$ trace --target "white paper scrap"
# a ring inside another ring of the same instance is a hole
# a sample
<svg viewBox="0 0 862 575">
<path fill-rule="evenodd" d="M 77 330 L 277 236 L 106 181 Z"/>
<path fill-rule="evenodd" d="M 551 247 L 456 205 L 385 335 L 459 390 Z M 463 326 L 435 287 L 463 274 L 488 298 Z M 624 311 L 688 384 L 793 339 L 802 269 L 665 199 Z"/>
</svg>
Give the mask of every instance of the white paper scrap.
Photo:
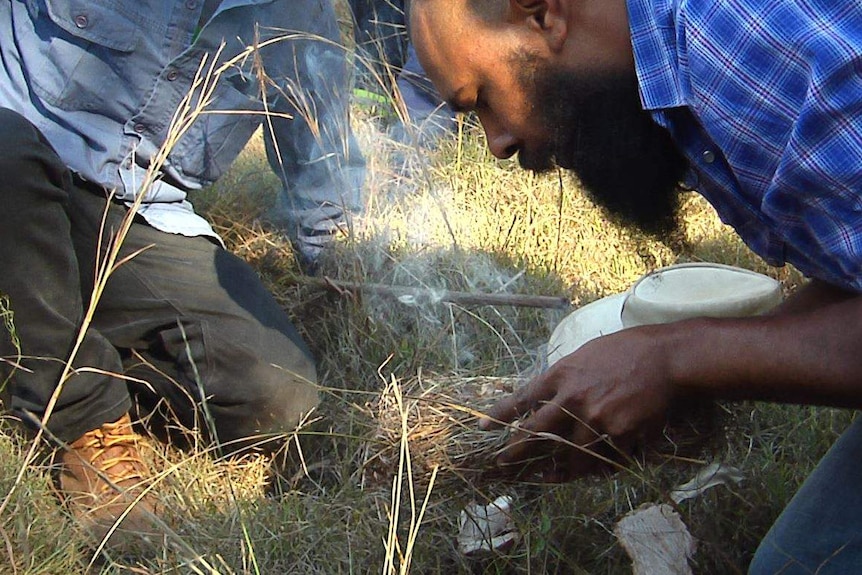
<svg viewBox="0 0 862 575">
<path fill-rule="evenodd" d="M 614 533 L 632 561 L 633 575 L 693 575 L 688 562 L 695 550 L 695 541 L 677 513 L 668 504 L 648 504 L 625 515 L 615 526 Z"/>
<path fill-rule="evenodd" d="M 457 541 L 459 550 L 465 555 L 470 555 L 481 550 L 488 551 L 502 550 L 517 541 L 520 537 L 510 513 L 513 500 L 510 496 L 502 496 L 487 505 L 471 504 L 461 511 L 460 518 L 460 528 Z"/>
<path fill-rule="evenodd" d="M 685 500 L 698 496 L 710 488 L 720 485 L 730 483 L 739 483 L 744 477 L 738 468 L 720 463 L 715 462 L 701 468 L 693 479 L 677 487 L 671 491 L 670 496 L 673 501 L 678 504 Z"/>
</svg>

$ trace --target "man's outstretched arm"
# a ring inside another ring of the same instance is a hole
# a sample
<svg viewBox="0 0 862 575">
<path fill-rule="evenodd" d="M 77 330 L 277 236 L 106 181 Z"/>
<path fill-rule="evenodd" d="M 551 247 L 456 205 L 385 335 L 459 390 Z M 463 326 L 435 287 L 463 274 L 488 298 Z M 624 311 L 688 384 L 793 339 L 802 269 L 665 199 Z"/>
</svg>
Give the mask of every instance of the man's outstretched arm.
<svg viewBox="0 0 862 575">
<path fill-rule="evenodd" d="M 662 428 L 669 405 L 680 398 L 698 397 L 725 400 L 755 400 L 862 408 L 862 296 L 813 281 L 769 316 L 735 319 L 700 318 L 668 324 L 636 327 L 593 340 L 563 359 L 520 390 L 496 404 L 481 423 L 486 429 L 524 417 L 498 462 L 503 465 L 535 467 L 550 481 L 566 480 L 590 471 L 600 462 L 592 453 L 614 457 L 612 450 L 624 451 Z M 551 457 L 532 463 L 550 451 Z"/>
</svg>

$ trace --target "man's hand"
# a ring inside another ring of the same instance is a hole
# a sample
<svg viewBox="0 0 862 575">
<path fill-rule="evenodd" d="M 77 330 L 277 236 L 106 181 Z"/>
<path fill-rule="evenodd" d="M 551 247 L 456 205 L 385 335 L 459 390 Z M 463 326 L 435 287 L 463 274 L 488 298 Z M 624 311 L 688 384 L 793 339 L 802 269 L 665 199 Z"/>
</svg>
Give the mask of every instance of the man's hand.
<svg viewBox="0 0 862 575">
<path fill-rule="evenodd" d="M 538 471 L 546 481 L 564 481 L 605 466 L 616 464 L 641 442 L 661 430 L 671 402 L 686 398 L 769 401 L 862 409 L 862 357 L 858 343 L 862 340 L 862 296 L 813 281 L 771 314 L 759 317 L 714 319 L 698 318 L 667 324 L 633 328 L 592 340 L 524 387 L 494 406 L 480 424 L 486 429 L 523 419 L 497 461 L 516 470 L 520 476 Z"/>
<path fill-rule="evenodd" d="M 524 418 L 498 458 L 498 465 L 518 467 L 520 474 L 538 472 L 544 481 L 556 482 L 568 480 L 619 461 L 630 453 L 633 448 L 662 429 L 668 406 L 674 395 L 672 390 L 669 352 L 662 343 L 661 333 L 667 326 L 650 326 L 626 330 L 593 340 L 559 361 L 546 372 L 495 405 L 480 424 L 485 430 Z"/>
</svg>

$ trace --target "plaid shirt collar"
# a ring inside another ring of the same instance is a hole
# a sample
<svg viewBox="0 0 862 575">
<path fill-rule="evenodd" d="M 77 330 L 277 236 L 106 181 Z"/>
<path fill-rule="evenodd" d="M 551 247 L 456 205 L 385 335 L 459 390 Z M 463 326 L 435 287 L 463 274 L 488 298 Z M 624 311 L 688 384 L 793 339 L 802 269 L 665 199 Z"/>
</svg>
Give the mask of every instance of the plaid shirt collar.
<svg viewBox="0 0 862 575">
<path fill-rule="evenodd" d="M 678 73 L 676 42 L 676 28 L 674 18 L 677 0 L 628 0 L 629 23 L 632 39 L 636 70 L 639 82 L 641 98 L 645 110 L 652 110 L 685 106 Z"/>
</svg>

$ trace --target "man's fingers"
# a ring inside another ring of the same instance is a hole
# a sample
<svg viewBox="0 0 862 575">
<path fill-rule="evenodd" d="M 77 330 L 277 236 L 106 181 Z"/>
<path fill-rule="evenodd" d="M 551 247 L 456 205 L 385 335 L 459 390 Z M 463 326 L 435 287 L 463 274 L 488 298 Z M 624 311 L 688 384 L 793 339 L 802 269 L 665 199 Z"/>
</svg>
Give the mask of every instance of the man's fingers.
<svg viewBox="0 0 862 575">
<path fill-rule="evenodd" d="M 489 409 L 486 415 L 479 420 L 479 427 L 484 430 L 494 429 L 518 419 L 530 413 L 540 402 L 548 399 L 553 396 L 554 390 L 544 383 L 545 379 L 541 376 L 525 386 L 518 389 L 508 396 L 502 399 Z"/>
<path fill-rule="evenodd" d="M 547 433 L 538 434 L 519 430 L 496 461 L 502 470 L 508 470 L 513 477 L 519 480 L 558 483 L 569 481 L 593 471 L 603 463 L 594 456 L 597 447 L 595 435 L 584 430 L 585 434 L 576 433 L 576 438 L 566 438 Z"/>
<path fill-rule="evenodd" d="M 496 461 L 497 465 L 504 468 L 513 466 L 524 467 L 530 466 L 535 463 L 547 457 L 548 451 L 547 439 L 532 433 L 528 433 L 519 429 L 512 436 L 497 456 Z"/>
<path fill-rule="evenodd" d="M 544 403 L 519 425 L 517 430 L 509 440 L 503 451 L 497 456 L 498 465 L 522 464 L 526 460 L 546 457 L 549 452 L 559 448 L 558 444 L 563 443 L 578 433 L 581 426 L 577 419 L 573 417 L 554 403 Z"/>
<path fill-rule="evenodd" d="M 524 422 L 496 458 L 499 466 L 517 471 L 517 477 L 537 479 L 542 482 L 557 483 L 569 481 L 602 470 L 616 470 L 629 454 L 632 442 L 627 438 L 614 439 L 581 421 L 574 415 L 554 404 L 546 403 Z"/>
<path fill-rule="evenodd" d="M 582 426 L 583 422 L 578 419 L 577 415 L 570 412 L 552 400 L 545 402 L 541 405 L 535 405 L 534 410 L 526 420 L 522 422 L 521 427 L 528 432 L 532 432 L 539 433 L 546 432 L 565 437 L 571 437 L 577 428 Z"/>
<path fill-rule="evenodd" d="M 541 481 L 547 483 L 560 483 L 572 481 L 578 478 L 604 470 L 610 470 L 616 468 L 616 451 L 606 436 L 597 436 L 592 432 L 582 428 L 586 433 L 566 444 L 559 447 L 552 455 L 541 472 Z"/>
<path fill-rule="evenodd" d="M 612 438 L 605 434 L 598 435 L 593 431 L 588 431 L 584 428 L 586 432 L 582 439 L 577 442 L 572 442 L 580 448 L 566 450 L 568 460 L 557 465 L 568 474 L 564 481 L 569 481 L 588 474 L 602 473 L 611 474 L 630 465 L 632 461 L 631 457 L 634 450 L 635 442 L 629 437 Z"/>
<path fill-rule="evenodd" d="M 517 418 L 515 406 L 517 405 L 518 399 L 514 393 L 495 403 L 480 420 L 479 425 L 480 429 L 487 430 L 492 430 L 512 421 Z"/>
</svg>

